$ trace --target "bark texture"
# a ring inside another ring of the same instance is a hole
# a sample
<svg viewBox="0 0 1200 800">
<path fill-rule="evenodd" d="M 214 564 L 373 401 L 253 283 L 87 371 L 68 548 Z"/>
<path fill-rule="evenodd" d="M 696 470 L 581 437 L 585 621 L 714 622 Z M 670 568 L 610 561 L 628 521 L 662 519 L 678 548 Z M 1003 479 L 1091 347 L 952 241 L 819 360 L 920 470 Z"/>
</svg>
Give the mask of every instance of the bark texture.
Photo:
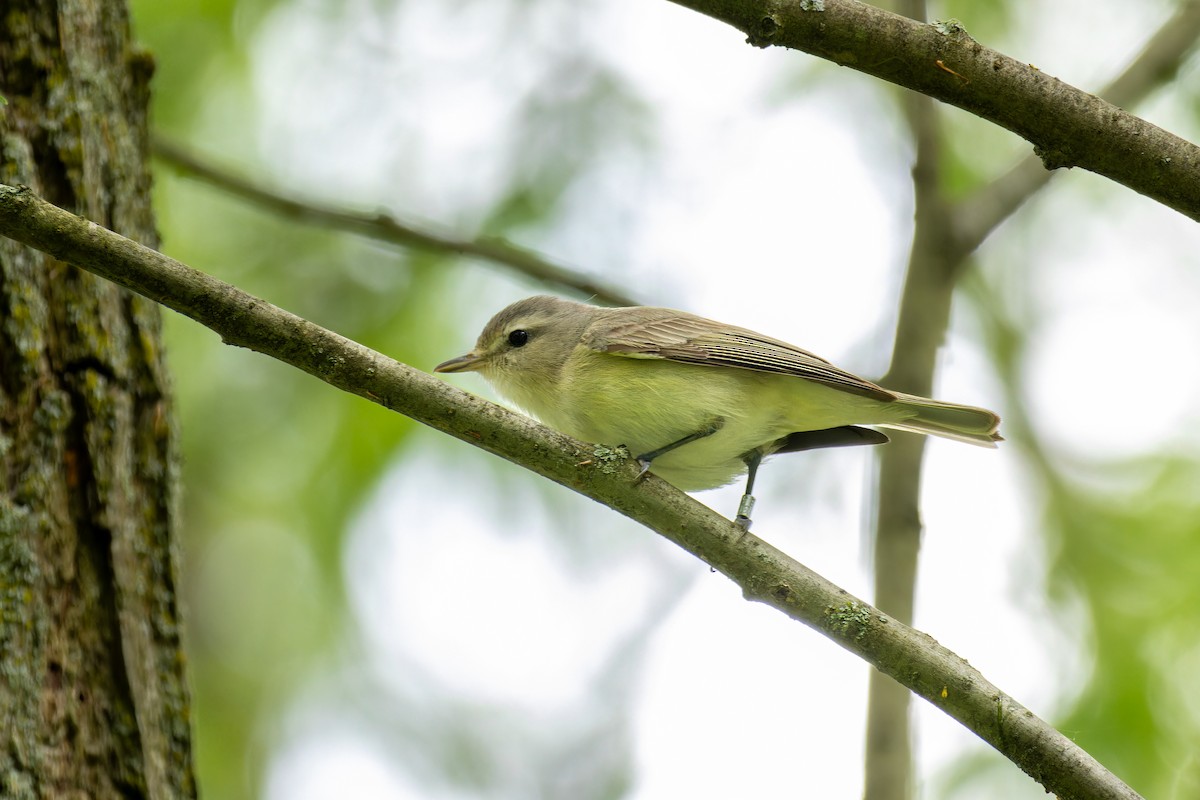
<svg viewBox="0 0 1200 800">
<path fill-rule="evenodd" d="M 11 240 L 0 240 L 0 731 L 0 796 L 7 798 L 170 798 L 195 796 L 186 690 L 175 587 L 176 442 L 156 304 Z M 0 20 L 0 178 L 29 186 L 63 207 L 96 220 L 150 247 L 157 246 L 148 173 L 147 107 L 152 61 L 131 44 L 128 13 L 123 0 L 6 0 Z"/>
</svg>

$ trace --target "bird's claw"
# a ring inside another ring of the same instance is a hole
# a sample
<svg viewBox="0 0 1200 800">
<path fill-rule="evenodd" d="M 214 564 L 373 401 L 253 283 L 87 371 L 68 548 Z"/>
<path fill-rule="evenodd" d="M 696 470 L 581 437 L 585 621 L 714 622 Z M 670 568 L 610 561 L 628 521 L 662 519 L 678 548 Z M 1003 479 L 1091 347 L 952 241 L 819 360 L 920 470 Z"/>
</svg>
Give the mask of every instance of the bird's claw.
<svg viewBox="0 0 1200 800">
<path fill-rule="evenodd" d="M 643 480 L 648 473 L 651 467 L 651 461 L 642 457 L 638 457 L 636 460 L 641 468 L 635 479 L 635 483 Z"/>
</svg>

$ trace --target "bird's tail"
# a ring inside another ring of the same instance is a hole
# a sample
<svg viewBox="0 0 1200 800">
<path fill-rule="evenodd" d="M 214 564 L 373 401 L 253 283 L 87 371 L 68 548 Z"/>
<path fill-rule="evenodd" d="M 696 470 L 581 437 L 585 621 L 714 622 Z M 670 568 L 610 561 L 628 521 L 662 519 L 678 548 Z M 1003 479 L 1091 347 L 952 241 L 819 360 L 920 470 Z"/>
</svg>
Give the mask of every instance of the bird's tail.
<svg viewBox="0 0 1200 800">
<path fill-rule="evenodd" d="M 993 412 L 981 408 L 942 402 L 916 396 L 897 393 L 897 404 L 913 413 L 912 417 L 896 422 L 884 423 L 886 427 L 939 436 L 980 446 L 995 448 L 997 442 L 1004 440 L 998 432 L 1000 417 Z"/>
</svg>

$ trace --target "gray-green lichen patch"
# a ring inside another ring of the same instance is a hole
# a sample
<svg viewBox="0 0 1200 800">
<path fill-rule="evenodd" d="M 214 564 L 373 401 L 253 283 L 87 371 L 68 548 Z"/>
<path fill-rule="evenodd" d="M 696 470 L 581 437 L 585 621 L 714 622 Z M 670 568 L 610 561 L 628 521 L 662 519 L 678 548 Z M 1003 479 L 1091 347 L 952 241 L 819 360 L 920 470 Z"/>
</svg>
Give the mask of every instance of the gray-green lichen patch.
<svg viewBox="0 0 1200 800">
<path fill-rule="evenodd" d="M 0 499 L 0 579 L 4 586 L 13 585 L 32 585 L 38 579 L 38 565 L 36 556 L 30 546 L 28 538 L 31 533 L 42 530 L 43 521 L 40 514 L 35 514 L 29 506 L 15 503 L 5 499 Z"/>
<path fill-rule="evenodd" d="M 800 5 L 800 9 L 803 11 L 808 11 L 823 12 L 825 8 L 824 0 L 801 0 Z"/>
<path fill-rule="evenodd" d="M 66 430 L 72 418 L 72 413 L 70 396 L 62 390 L 56 388 L 47 390 L 41 398 L 41 402 L 34 411 L 34 421 L 40 430 L 45 431 L 51 436 L 57 436 Z"/>
<path fill-rule="evenodd" d="M 957 19 L 953 19 L 935 21 L 930 24 L 936 31 L 944 36 L 952 38 L 971 38 L 961 23 Z"/>
<path fill-rule="evenodd" d="M 631 456 L 627 448 L 622 445 L 614 448 L 604 445 L 596 444 L 593 450 L 593 457 L 598 469 L 605 474 L 610 475 L 615 474 Z"/>
<path fill-rule="evenodd" d="M 22 367 L 28 369 L 31 365 L 35 365 L 45 348 L 45 331 L 48 326 L 44 299 L 32 282 L 23 280 L 14 280 L 8 275 L 9 279 L 4 282 L 7 295 L 5 302 L 7 313 L 3 322 L 5 330 L 21 357 Z"/>
<path fill-rule="evenodd" d="M 16 800 L 35 800 L 38 796 L 32 776 L 27 772 L 11 769 L 7 769 L 0 778 L 0 785 L 3 789 L 2 796 Z"/>
<path fill-rule="evenodd" d="M 871 620 L 871 616 L 869 610 L 855 601 L 849 601 L 838 607 L 830 606 L 826 608 L 825 613 L 828 629 L 843 636 L 852 636 L 855 641 L 860 641 L 867 633 Z"/>
<path fill-rule="evenodd" d="M 45 523 L 26 506 L 0 500 L 0 651 L 5 655 L 0 661 L 0 680 L 6 688 L 7 695 L 0 702 L 0 715 L 7 720 L 20 719 L 20 708 L 36 702 L 40 686 L 40 676 L 30 654 L 36 652 L 37 642 L 44 641 L 46 623 L 35 602 L 36 587 L 42 577 L 37 557 L 30 544 L 31 538 L 45 534 Z M 9 735 L 6 743 L 9 754 L 24 743 L 35 741 L 32 718 L 24 718 Z M 15 771 L 0 780 L 8 789 L 24 771 Z M 35 797 L 16 791 L 0 790 L 0 797 Z"/>
</svg>

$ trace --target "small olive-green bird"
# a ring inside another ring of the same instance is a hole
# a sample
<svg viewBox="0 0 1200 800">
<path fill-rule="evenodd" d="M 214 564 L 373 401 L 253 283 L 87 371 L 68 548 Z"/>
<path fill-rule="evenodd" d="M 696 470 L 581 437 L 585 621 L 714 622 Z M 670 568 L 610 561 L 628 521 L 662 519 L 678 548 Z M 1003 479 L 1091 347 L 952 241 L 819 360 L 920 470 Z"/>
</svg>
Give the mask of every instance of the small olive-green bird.
<svg viewBox="0 0 1200 800">
<path fill-rule="evenodd" d="M 723 486 L 748 470 L 747 487 L 735 521 L 749 528 L 754 477 L 762 460 L 772 454 L 827 447 L 886 443 L 887 435 L 857 425 L 870 425 L 935 435 L 985 447 L 996 447 L 1000 417 L 991 411 L 891 391 L 841 369 L 808 351 L 758 333 L 668 308 L 646 307 L 604 308 L 548 296 L 536 296 L 516 302 L 496 314 L 484 328 L 471 352 L 438 365 L 435 372 L 478 371 L 505 397 L 550 426 L 584 441 L 626 446 L 644 467 L 686 492 Z"/>
</svg>

